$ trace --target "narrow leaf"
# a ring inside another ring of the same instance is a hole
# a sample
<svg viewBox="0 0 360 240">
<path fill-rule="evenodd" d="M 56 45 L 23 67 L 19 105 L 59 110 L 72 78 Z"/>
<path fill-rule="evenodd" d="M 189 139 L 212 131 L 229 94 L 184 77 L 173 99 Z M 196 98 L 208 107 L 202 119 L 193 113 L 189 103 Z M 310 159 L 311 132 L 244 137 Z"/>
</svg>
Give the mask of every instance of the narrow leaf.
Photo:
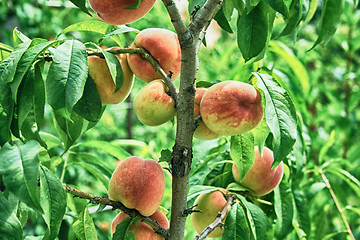
<svg viewBox="0 0 360 240">
<path fill-rule="evenodd" d="M 16 199 L 7 199 L 4 197 L 2 192 L 0 190 L 0 213 L 1 211 L 0 218 L 0 235 L 2 239 L 6 239 L 21 240 L 23 239 L 22 235 L 23 235 L 21 223 L 20 222 L 16 216 L 16 210 L 15 206 L 17 206 L 10 202 L 12 200 L 16 201 Z"/>
<path fill-rule="evenodd" d="M 266 46 L 268 35 L 268 17 L 265 8 L 264 3 L 260 2 L 257 6 L 253 8 L 251 12 L 248 13 L 244 11 L 238 20 L 237 29 L 237 43 L 245 61 L 247 61 L 256 56 L 260 54 Z"/>
<path fill-rule="evenodd" d="M 7 58 L 13 50 L 13 48 L 5 44 L 0 42 L 0 47 L 3 49 L 0 49 L 0 61 L 1 61 Z M 8 50 L 5 50 L 6 49 Z"/>
<path fill-rule="evenodd" d="M 88 163 L 82 162 L 76 162 L 68 165 L 77 165 L 81 167 L 81 168 L 86 170 L 96 178 L 102 183 L 106 190 L 108 189 L 109 182 L 109 178 L 105 175 L 98 169 L 93 165 Z"/>
<path fill-rule="evenodd" d="M 43 166 L 40 166 L 40 185 L 41 189 L 40 194 L 40 200 L 41 206 L 44 212 L 44 219 L 48 227 L 48 239 L 52 240 L 57 238 L 59 232 L 63 217 L 65 213 L 67 204 L 66 203 L 66 194 L 60 181 L 52 172 Z"/>
<path fill-rule="evenodd" d="M 231 157 L 235 164 L 238 170 L 239 177 L 239 181 L 241 181 L 246 174 L 251 168 L 254 162 L 255 157 L 254 146 L 254 136 L 251 131 L 240 135 L 232 136 L 230 142 L 230 153 Z"/>
<path fill-rule="evenodd" d="M 90 16 L 91 16 L 91 15 L 86 6 L 86 1 L 84 0 L 70 0 L 71 2 L 81 10 Z"/>
<path fill-rule="evenodd" d="M 79 218 L 72 226 L 75 233 L 77 237 L 81 240 L 98 240 L 94 222 L 92 217 L 89 214 L 88 208 L 86 206 L 84 210 L 80 215 Z"/>
<path fill-rule="evenodd" d="M 132 225 L 137 224 L 138 220 L 133 218 L 127 217 L 121 222 L 121 223 L 116 226 L 116 230 L 114 234 L 113 235 L 112 240 L 134 240 L 135 238 L 134 233 L 133 231 L 129 231 L 129 229 L 131 226 Z"/>
<path fill-rule="evenodd" d="M 257 85 L 263 92 L 265 96 L 266 107 L 265 108 L 265 115 L 266 121 L 274 137 L 274 160 L 273 167 L 277 166 L 290 152 L 296 140 L 297 130 L 297 120 L 295 106 L 288 92 L 273 78 L 270 75 L 258 73 L 253 73 L 256 77 L 257 81 Z"/>
<path fill-rule="evenodd" d="M 284 36 L 289 34 L 293 32 L 294 30 L 299 24 L 301 20 L 302 14 L 302 1 L 304 0 L 292 0 L 290 7 L 289 13 L 289 17 L 286 25 L 282 32 L 281 32 L 279 36 Z"/>
<path fill-rule="evenodd" d="M 275 230 L 275 235 L 277 239 L 284 239 L 292 230 L 292 222 L 294 213 L 293 212 L 294 207 L 293 204 L 293 196 L 290 188 L 288 183 L 284 179 L 280 182 L 279 186 L 274 189 L 274 194 L 275 212 L 277 217 L 276 221 Z"/>
<path fill-rule="evenodd" d="M 39 200 L 38 178 L 39 164 L 38 154 L 40 150 L 40 145 L 35 141 L 30 141 L 25 144 L 20 146 L 11 146 L 10 144 L 6 143 L 0 151 L 0 174 L 3 175 L 3 181 L 6 187 L 19 199 L 24 202 L 30 207 L 36 210 L 41 211 Z"/>
<path fill-rule="evenodd" d="M 69 26 L 60 32 L 57 36 L 57 38 L 63 34 L 70 33 L 68 32 L 75 31 L 87 31 L 96 32 L 101 34 L 105 34 L 107 29 L 109 25 L 107 23 L 100 21 L 91 20 L 89 21 L 85 21 L 73 24 Z"/>
<path fill-rule="evenodd" d="M 278 12 L 280 12 L 285 18 L 289 18 L 289 10 L 284 0 L 266 0 L 266 1 L 272 8 Z"/>
<path fill-rule="evenodd" d="M 137 9 L 140 5 L 143 0 L 136 0 L 136 2 L 130 6 L 125 8 L 125 9 L 134 10 L 132 9 Z"/>
<path fill-rule="evenodd" d="M 25 42 L 31 42 L 31 39 L 18 30 L 16 29 L 18 28 L 14 28 L 13 33 L 13 39 L 15 44 L 18 45 Z"/>
<path fill-rule="evenodd" d="M 191 207 L 198 195 L 207 193 L 212 192 L 218 189 L 218 188 L 212 186 L 194 185 L 196 186 L 192 186 L 189 191 L 188 198 L 187 196 L 188 207 Z"/>
<path fill-rule="evenodd" d="M 64 117 L 69 119 L 71 113 L 74 106 L 79 100 L 83 94 L 83 92 L 88 73 L 87 55 L 85 47 L 82 43 L 76 40 L 69 40 L 60 45 L 55 51 L 53 58 L 53 61 L 50 66 L 46 82 L 46 87 L 47 99 L 50 106 Z"/>
<path fill-rule="evenodd" d="M 93 141 L 82 142 L 81 145 L 82 146 L 99 149 L 112 155 L 118 159 L 122 160 L 126 158 L 132 156 L 122 148 L 114 145 L 108 142 L 104 141 L 96 140 L 91 140 Z"/>
<path fill-rule="evenodd" d="M 251 239 L 250 231 L 250 227 L 246 219 L 245 211 L 244 210 L 240 205 L 241 204 L 235 203 L 231 208 L 226 217 L 224 228 L 224 232 L 222 238 L 224 239 L 245 240 Z"/>
<path fill-rule="evenodd" d="M 316 41 L 310 50 L 314 48 L 317 45 L 322 42 L 326 44 L 336 31 L 342 12 L 343 6 L 343 0 L 324 0 L 322 6 L 321 20 L 320 29 L 317 40 Z"/>
</svg>

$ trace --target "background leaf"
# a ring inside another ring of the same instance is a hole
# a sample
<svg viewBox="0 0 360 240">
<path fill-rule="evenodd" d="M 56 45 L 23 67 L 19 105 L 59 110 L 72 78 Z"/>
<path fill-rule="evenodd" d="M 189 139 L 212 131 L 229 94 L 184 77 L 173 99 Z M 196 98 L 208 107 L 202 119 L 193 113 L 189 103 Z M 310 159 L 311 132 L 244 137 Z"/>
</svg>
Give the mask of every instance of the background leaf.
<svg viewBox="0 0 360 240">
<path fill-rule="evenodd" d="M 0 213 L 1 211 L 0 218 L 0 234 L 2 238 L 7 239 L 22 240 L 23 238 L 22 227 L 20 222 L 16 216 L 16 205 L 10 202 L 12 201 L 16 202 L 16 199 L 12 198 L 6 199 L 1 191 L 0 192 Z"/>
</svg>

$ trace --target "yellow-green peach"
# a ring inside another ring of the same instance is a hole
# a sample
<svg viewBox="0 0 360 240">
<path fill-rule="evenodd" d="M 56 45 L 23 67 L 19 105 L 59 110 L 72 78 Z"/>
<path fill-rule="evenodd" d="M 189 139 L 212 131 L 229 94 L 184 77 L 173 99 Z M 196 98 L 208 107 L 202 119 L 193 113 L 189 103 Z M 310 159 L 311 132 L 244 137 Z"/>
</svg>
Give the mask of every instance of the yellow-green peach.
<svg viewBox="0 0 360 240">
<path fill-rule="evenodd" d="M 123 102 L 128 96 L 132 88 L 134 80 L 134 75 L 130 69 L 127 63 L 127 59 L 126 54 L 120 54 L 116 56 L 120 62 L 121 67 L 123 72 L 123 83 L 120 89 L 115 92 L 115 84 L 112 78 L 108 67 L 105 59 L 95 56 L 88 56 L 88 69 L 90 77 L 92 78 L 96 85 L 102 104 L 115 104 Z"/>
<path fill-rule="evenodd" d="M 224 194 L 227 191 L 223 189 L 221 191 L 217 190 L 212 192 L 199 195 L 195 201 L 194 206 L 194 210 L 199 210 L 202 212 L 193 212 L 191 215 L 191 222 L 197 232 L 199 233 L 215 220 L 218 215 L 218 213 L 222 211 L 225 206 L 227 202 Z M 217 228 L 207 236 L 214 238 L 221 237 L 224 231 L 224 228 Z"/>
<path fill-rule="evenodd" d="M 209 129 L 218 134 L 228 136 L 237 135 L 248 131 L 254 128 L 261 122 L 264 113 L 260 94 L 255 87 L 249 84 L 237 81 L 229 80 L 215 84 L 208 89 L 201 100 L 200 107 L 200 113 L 205 124 Z"/>
<path fill-rule="evenodd" d="M 134 110 L 139 120 L 143 123 L 150 126 L 155 126 L 160 125 L 170 120 L 175 116 L 176 112 L 175 105 L 175 101 L 165 91 L 165 85 L 162 80 L 154 80 L 142 88 L 137 94 L 134 99 L 133 104 Z"/>
<path fill-rule="evenodd" d="M 118 201 L 120 202 L 128 208 L 137 209 L 143 216 L 150 216 L 157 210 L 161 202 L 164 193 L 165 181 L 163 171 L 159 163 L 151 159 L 143 159 L 139 157 L 133 156 L 122 160 L 113 173 L 109 183 L 108 193 L 111 200 Z"/>
</svg>

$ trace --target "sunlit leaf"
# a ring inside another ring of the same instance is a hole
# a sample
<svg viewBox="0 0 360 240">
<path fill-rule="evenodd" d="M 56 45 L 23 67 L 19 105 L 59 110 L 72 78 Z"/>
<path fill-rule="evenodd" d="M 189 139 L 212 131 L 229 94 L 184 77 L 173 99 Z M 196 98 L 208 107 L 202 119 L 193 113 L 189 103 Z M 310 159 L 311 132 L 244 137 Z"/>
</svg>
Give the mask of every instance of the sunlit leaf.
<svg viewBox="0 0 360 240">
<path fill-rule="evenodd" d="M 79 218 L 73 225 L 72 228 L 73 228 L 76 235 L 80 240 L 98 240 L 94 222 L 92 217 L 89 214 L 88 208 L 86 206 L 82 213 L 80 213 Z"/>
<path fill-rule="evenodd" d="M 246 240 L 251 238 L 250 232 L 250 227 L 246 219 L 245 211 L 244 210 L 240 205 L 240 204 L 235 203 L 231 208 L 226 217 L 224 228 L 224 232 L 222 236 L 223 239 Z"/>
</svg>

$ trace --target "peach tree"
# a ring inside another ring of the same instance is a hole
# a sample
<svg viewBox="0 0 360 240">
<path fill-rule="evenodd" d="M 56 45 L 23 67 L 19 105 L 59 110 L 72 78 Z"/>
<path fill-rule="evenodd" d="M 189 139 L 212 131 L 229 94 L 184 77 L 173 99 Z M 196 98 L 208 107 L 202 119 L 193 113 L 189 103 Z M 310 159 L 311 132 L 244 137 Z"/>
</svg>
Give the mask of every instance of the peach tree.
<svg viewBox="0 0 360 240">
<path fill-rule="evenodd" d="M 28 37 L 17 29 L 13 30 L 13 46 L 0 43 L 0 213 L 0 235 L 5 239 L 110 239 L 94 224 L 93 216 L 107 208 L 122 211 L 113 221 L 111 239 L 188 239 L 196 229 L 196 238 L 217 237 L 224 239 L 308 239 L 312 232 L 306 197 L 300 187 L 306 162 L 308 142 L 301 102 L 294 100 L 294 86 L 302 93 L 306 93 L 309 83 L 301 78 L 301 68 L 294 69 L 297 79 L 285 79 L 267 60 L 268 52 L 274 53 L 288 61 L 292 56 L 285 45 L 275 39 L 298 35 L 311 20 L 316 21 L 318 29 L 316 37 L 307 51 L 328 42 L 335 32 L 346 1 L 338 0 L 189 0 L 185 18 L 174 0 L 162 0 L 173 29 L 163 29 L 155 26 L 139 31 L 136 27 L 136 20 L 146 18 L 155 1 L 150 0 L 122 1 L 70 0 L 79 10 L 89 15 L 89 20 L 75 23 L 61 30 L 53 40 Z M 134 156 L 110 140 L 86 141 L 83 136 L 94 129 L 107 112 L 108 105 L 121 104 L 133 90 L 134 81 L 142 81 L 144 86 L 135 97 L 133 107 L 138 118 L 143 124 L 152 126 L 171 121 L 176 129 L 173 147 L 153 154 L 150 166 L 145 168 L 140 157 Z M 216 21 L 224 33 L 234 33 L 240 55 L 235 57 L 240 65 L 253 68 L 248 74 L 237 79 L 198 79 L 199 51 L 207 51 L 207 31 L 212 21 Z M 77 166 L 93 176 L 108 191 L 105 197 L 81 188 L 65 177 L 71 166 Z M 23 228 L 34 216 L 42 219 L 45 230 L 36 236 L 28 235 Z M 106 149 L 107 153 L 120 160 L 118 167 L 101 160 L 101 155 L 94 154 L 93 149 Z M 101 38 L 89 41 L 69 36 L 69 32 L 85 32 L 101 33 Z M 341 217 L 342 229 L 351 239 L 355 238 L 340 206 L 336 205 Z M 194 150 L 194 138 L 207 148 L 206 156 Z M 321 167 L 319 172 L 328 190 L 333 191 Z M 163 200 L 165 186 L 171 188 L 171 198 Z M 61 235 L 65 224 L 72 226 L 66 236 Z M 347 175 L 353 185 L 360 186 L 358 180 Z M 91 205 L 99 205 L 99 210 L 89 213 Z M 109 41 L 113 45 L 104 49 L 102 41 Z M 123 40 L 134 35 L 131 45 Z M 54 126 L 56 133 L 50 133 L 48 124 Z M 169 199 L 168 210 L 160 206 Z M 135 159 L 128 167 L 123 166 L 131 159 Z M 98 15 L 97 19 L 90 19 L 91 15 Z M 191 218 L 193 227 L 186 223 Z M 207 140 L 214 140 L 207 147 Z"/>
</svg>

